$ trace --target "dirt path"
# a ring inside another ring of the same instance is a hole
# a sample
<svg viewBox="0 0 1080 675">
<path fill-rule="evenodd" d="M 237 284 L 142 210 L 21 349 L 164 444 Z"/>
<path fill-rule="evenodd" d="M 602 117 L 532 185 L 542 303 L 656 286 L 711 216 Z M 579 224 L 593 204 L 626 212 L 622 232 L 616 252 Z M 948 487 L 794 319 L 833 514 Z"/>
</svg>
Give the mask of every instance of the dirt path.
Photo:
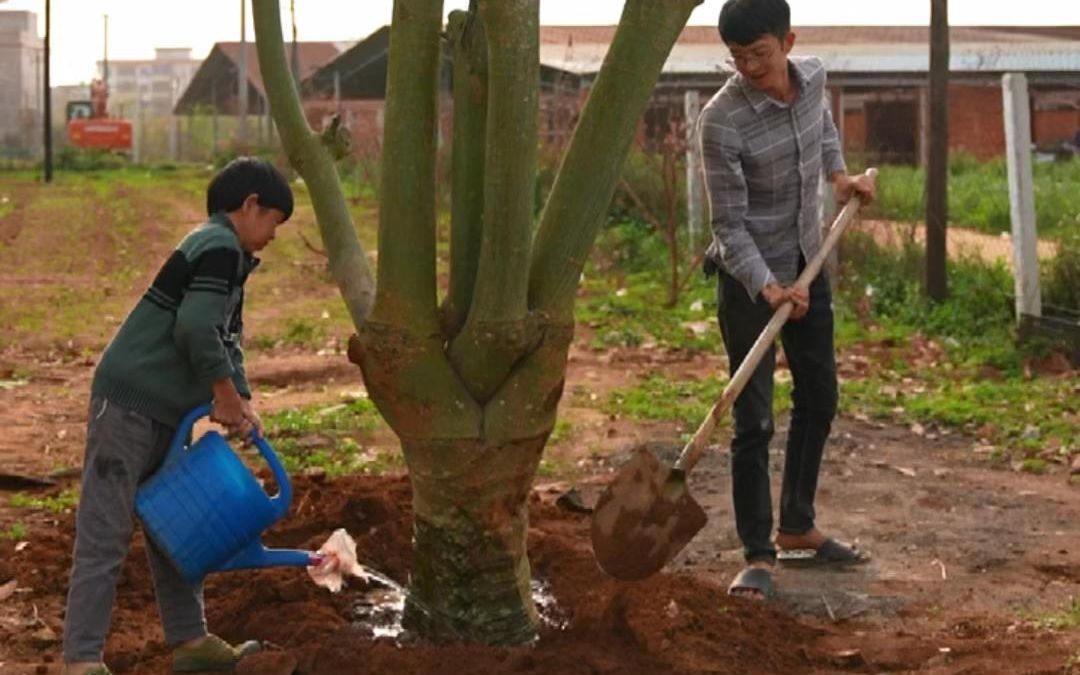
<svg viewBox="0 0 1080 675">
<path fill-rule="evenodd" d="M 948 254 L 954 258 L 971 256 L 988 263 L 1002 262 L 1011 269 L 1013 265 L 1013 247 L 1011 236 L 1004 233 L 998 236 L 988 234 L 965 228 L 949 227 L 947 231 L 947 244 Z M 871 234 L 877 243 L 897 247 L 906 241 L 913 241 L 921 245 L 925 244 L 925 226 L 921 224 L 913 224 L 890 221 L 862 219 L 855 225 L 856 229 Z M 1055 242 L 1040 240 L 1037 244 L 1037 255 L 1040 260 L 1052 259 L 1056 254 L 1057 247 Z"/>
<path fill-rule="evenodd" d="M 817 673 L 834 672 L 1059 673 L 1080 644 L 1076 629 L 1054 631 L 1077 619 L 1071 598 L 1080 597 L 1080 510 L 1075 491 L 1059 479 L 996 470 L 971 453 L 971 441 L 951 435 L 931 442 L 906 430 L 841 418 L 835 427 L 823 474 L 818 511 L 822 527 L 871 551 L 875 562 L 855 572 L 779 571 L 780 597 L 767 608 L 728 599 L 722 591 L 741 563 L 731 516 L 726 456 L 717 450 L 692 475 L 692 490 L 710 515 L 710 523 L 667 572 L 644 584 L 618 584 L 599 575 L 589 554 L 586 517 L 559 511 L 549 504 L 570 483 L 580 484 L 586 503 L 595 498 L 610 472 L 641 441 L 670 460 L 678 450 L 674 426 L 614 419 L 567 397 L 562 412 L 574 430 L 572 440 L 551 450 L 565 473 L 538 478 L 530 548 L 537 576 L 550 585 L 566 628 L 548 628 L 535 650 L 411 647 L 394 649 L 353 624 L 361 587 L 336 598 L 317 590 L 296 572 L 283 570 L 215 576 L 207 592 L 212 627 L 232 638 L 253 634 L 280 647 L 247 672 L 441 672 Z M 0 674 L 48 672 L 57 649 L 73 515 L 12 508 L 5 500 L 0 509 L 0 531 L 20 521 L 30 530 L 20 551 L 18 541 L 0 540 L 0 597 L 0 643 Z M 58 354 L 55 359 L 30 359 L 26 384 L 0 392 L 0 463 L 34 474 L 79 463 L 89 365 Z M 274 532 L 278 544 L 316 546 L 334 527 L 345 526 L 358 535 L 369 562 L 403 582 L 407 578 L 410 533 L 408 491 L 401 479 L 372 477 L 314 484 L 298 478 L 295 514 Z M 330 399 L 359 386 L 354 368 L 342 359 L 298 352 L 259 356 L 249 367 L 268 411 Z M 109 654 L 119 673 L 156 673 L 168 670 L 141 554 L 137 550 L 126 567 Z M 567 392 L 579 385 L 600 396 L 633 383 L 648 367 L 701 375 L 721 366 L 720 360 L 626 351 L 603 354 L 574 350 Z M 67 482 L 37 495 L 57 494 Z M 783 447 L 783 428 L 773 447 Z"/>
</svg>

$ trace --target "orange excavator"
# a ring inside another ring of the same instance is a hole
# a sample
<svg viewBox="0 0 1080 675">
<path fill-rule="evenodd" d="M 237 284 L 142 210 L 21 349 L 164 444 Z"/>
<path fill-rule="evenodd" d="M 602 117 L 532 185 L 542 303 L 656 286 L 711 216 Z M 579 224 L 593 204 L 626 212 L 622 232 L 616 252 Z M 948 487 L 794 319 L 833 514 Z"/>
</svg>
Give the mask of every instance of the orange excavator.
<svg viewBox="0 0 1080 675">
<path fill-rule="evenodd" d="M 66 107 L 66 112 L 68 139 L 71 145 L 77 148 L 124 152 L 130 152 L 132 147 L 132 123 L 126 119 L 110 117 L 107 111 L 108 87 L 102 79 L 94 79 L 90 84 L 90 101 L 69 101 Z"/>
</svg>

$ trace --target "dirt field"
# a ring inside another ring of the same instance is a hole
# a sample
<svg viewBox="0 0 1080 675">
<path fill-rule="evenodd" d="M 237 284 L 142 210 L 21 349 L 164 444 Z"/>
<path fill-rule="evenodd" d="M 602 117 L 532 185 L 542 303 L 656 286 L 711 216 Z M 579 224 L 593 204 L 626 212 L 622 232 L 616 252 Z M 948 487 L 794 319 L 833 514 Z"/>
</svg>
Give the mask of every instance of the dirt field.
<svg viewBox="0 0 1080 675">
<path fill-rule="evenodd" d="M 574 485 L 590 505 L 615 467 L 642 442 L 668 461 L 678 452 L 678 432 L 671 423 L 647 424 L 606 415 L 566 395 L 560 413 L 575 433 L 547 453 L 552 469 L 538 477 L 532 500 L 529 548 L 546 625 L 536 645 L 514 649 L 429 645 L 384 635 L 393 622 L 393 598 L 374 585 L 355 583 L 336 596 L 318 588 L 299 569 L 215 574 L 206 587 L 210 628 L 228 639 L 259 638 L 270 650 L 242 665 L 245 673 L 839 673 L 1071 673 L 1080 659 L 1080 495 L 1061 470 L 1039 476 L 1007 470 L 974 451 L 976 440 L 955 434 L 925 433 L 849 418 L 836 421 L 819 492 L 819 524 L 826 532 L 857 543 L 873 555 L 872 564 L 851 572 L 779 571 L 780 597 L 766 604 L 728 598 L 724 589 L 742 562 L 731 513 L 725 435 L 692 476 L 692 489 L 711 521 L 667 571 L 641 583 L 619 583 L 602 575 L 591 558 L 587 516 L 558 508 L 555 498 Z M 124 308 L 141 289 L 162 254 L 197 214 L 167 194 L 150 191 L 136 200 L 137 211 L 167 214 L 146 237 L 145 261 L 101 302 L 100 320 L 73 339 L 46 323 L 29 339 L 27 327 L 0 327 L 8 345 L 0 354 L 0 465 L 4 473 L 54 477 L 55 486 L 31 489 L 11 483 L 0 485 L 0 532 L 22 534 L 0 539 L 0 675 L 57 672 L 73 520 L 72 510 L 25 509 L 9 503 L 17 491 L 41 499 L 76 487 L 84 437 L 86 397 L 96 351 Z M 407 476 L 381 475 L 332 479 L 297 475 L 292 513 L 266 536 L 270 545 L 316 547 L 336 528 L 345 527 L 357 538 L 362 561 L 404 585 L 409 574 L 411 526 Z M 358 371 L 332 349 L 280 347 L 255 351 L 248 368 L 263 413 L 339 398 L 362 387 Z M 123 574 L 106 658 L 118 674 L 169 672 L 139 534 Z M 724 367 L 719 357 L 638 349 L 591 352 L 583 335 L 571 355 L 567 392 L 580 385 L 599 397 L 653 372 L 707 375 Z M 59 287 L 94 297 L 95 270 L 79 258 L 51 273 L 13 264 L 11 249 L 0 248 L 0 290 L 9 309 L 22 303 L 57 302 Z M 283 299 L 302 292 L 314 311 L 337 311 L 333 290 L 301 268 L 254 292 Z M 19 210 L 0 220 L 0 238 L 9 243 L 32 235 L 53 248 L 72 236 L 40 231 L 46 217 Z M 255 336 L 282 321 L 287 302 L 253 301 L 250 332 Z M 111 259 L 115 244 L 102 237 L 84 239 L 90 260 Z M 778 477 L 786 423 L 782 418 L 774 445 L 774 477 Z M 297 230 L 314 239 L 310 211 L 298 214 Z M 393 448 L 393 438 L 378 430 L 371 443 Z M 390 614 L 372 620 L 372 604 Z M 268 256 L 269 269 L 282 260 Z"/>
</svg>

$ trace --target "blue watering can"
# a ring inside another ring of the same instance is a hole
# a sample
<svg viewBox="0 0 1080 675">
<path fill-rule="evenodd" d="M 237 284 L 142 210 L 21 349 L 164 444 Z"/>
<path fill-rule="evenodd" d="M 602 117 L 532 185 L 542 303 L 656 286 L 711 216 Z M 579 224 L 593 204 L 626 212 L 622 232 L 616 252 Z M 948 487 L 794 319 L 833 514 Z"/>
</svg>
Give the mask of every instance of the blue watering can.
<svg viewBox="0 0 1080 675">
<path fill-rule="evenodd" d="M 196 583 L 212 572 L 275 566 L 309 566 L 319 564 L 321 557 L 311 552 L 288 549 L 267 549 L 260 540 L 262 532 L 285 515 L 291 503 L 292 491 L 288 476 L 275 453 L 266 441 L 253 432 L 252 439 L 273 472 L 279 492 L 270 498 L 218 431 L 208 431 L 189 447 L 184 447 L 195 422 L 211 413 L 210 405 L 203 405 L 189 412 L 180 423 L 161 469 L 140 487 L 136 494 L 136 511 L 147 534 L 189 583 Z"/>
</svg>

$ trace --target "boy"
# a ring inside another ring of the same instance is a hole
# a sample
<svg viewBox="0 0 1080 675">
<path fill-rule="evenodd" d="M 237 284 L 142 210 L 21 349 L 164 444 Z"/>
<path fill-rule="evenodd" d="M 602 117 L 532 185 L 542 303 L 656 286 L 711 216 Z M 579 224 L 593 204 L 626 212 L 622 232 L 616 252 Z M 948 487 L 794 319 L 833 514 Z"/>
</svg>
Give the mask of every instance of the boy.
<svg viewBox="0 0 1080 675">
<path fill-rule="evenodd" d="M 732 480 L 736 525 L 747 564 L 728 589 L 733 594 L 762 600 L 773 592 L 771 568 L 780 553 L 795 554 L 814 564 L 857 564 L 868 559 L 863 553 L 823 535 L 815 526 L 814 500 L 823 449 L 836 411 L 837 384 L 833 345 L 833 318 L 829 285 L 823 273 L 807 289 L 793 284 L 802 268 L 821 249 L 821 229 L 817 218 L 818 184 L 823 168 L 841 202 L 856 193 L 870 200 L 875 192 L 872 180 L 847 175 L 836 128 L 824 100 L 825 70 L 817 58 L 788 58 L 796 37 L 790 30 L 790 10 L 785 0 L 727 0 L 719 16 L 719 31 L 737 71 L 703 109 L 699 124 L 714 239 L 706 255 L 706 272 L 719 272 L 718 319 L 733 375 L 776 309 L 790 300 L 795 309 L 780 335 L 793 377 L 793 403 L 780 503 L 780 522 L 775 544 L 770 539 L 773 523 L 768 464 L 768 445 L 773 434 L 772 393 L 775 352 L 770 349 L 733 407 Z"/>
<path fill-rule="evenodd" d="M 252 157 L 233 160 L 212 179 L 207 190 L 207 222 L 189 233 L 170 256 L 102 354 L 93 378 L 81 494 L 76 517 L 76 535 L 64 630 L 65 673 L 72 675 L 109 675 L 102 658 L 118 577 L 129 547 L 133 526 L 133 505 L 136 488 L 159 468 L 180 418 L 193 407 L 213 399 L 211 419 L 244 439 L 254 430 L 263 433 L 260 418 L 251 407 L 241 348 L 243 284 L 259 262 L 253 255 L 274 239 L 275 231 L 293 212 L 293 197 L 285 177 L 269 163 Z M 173 649 L 173 671 L 231 670 L 242 657 L 259 649 L 257 641 L 234 647 L 207 632 L 201 584 L 189 586 L 149 540 L 147 551 L 166 641 Z"/>
</svg>

